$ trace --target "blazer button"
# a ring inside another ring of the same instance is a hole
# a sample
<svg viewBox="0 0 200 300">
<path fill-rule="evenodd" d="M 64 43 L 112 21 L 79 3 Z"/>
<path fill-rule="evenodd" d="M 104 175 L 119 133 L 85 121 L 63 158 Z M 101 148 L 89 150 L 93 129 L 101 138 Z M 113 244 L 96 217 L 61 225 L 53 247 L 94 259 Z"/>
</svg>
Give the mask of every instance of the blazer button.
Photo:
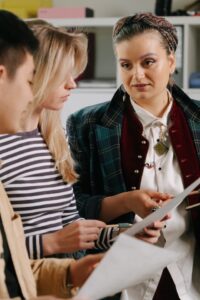
<svg viewBox="0 0 200 300">
<path fill-rule="evenodd" d="M 144 140 L 141 141 L 142 144 L 146 144 L 146 141 Z"/>
<path fill-rule="evenodd" d="M 131 190 L 136 190 L 137 189 L 134 185 L 133 187 L 132 185 Z"/>
<path fill-rule="evenodd" d="M 136 174 L 140 173 L 139 172 L 139 170 L 135 169 L 134 172 Z"/>
<path fill-rule="evenodd" d="M 142 159 L 142 155 L 140 155 L 136 156 L 140 159 Z"/>
</svg>

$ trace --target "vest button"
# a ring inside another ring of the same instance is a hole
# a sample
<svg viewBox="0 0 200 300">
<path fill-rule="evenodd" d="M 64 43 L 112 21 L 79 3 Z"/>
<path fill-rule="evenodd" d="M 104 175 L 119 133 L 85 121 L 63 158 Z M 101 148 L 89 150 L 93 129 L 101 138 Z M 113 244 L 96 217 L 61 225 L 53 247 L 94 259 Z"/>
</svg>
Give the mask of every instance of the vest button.
<svg viewBox="0 0 200 300">
<path fill-rule="evenodd" d="M 146 144 L 146 141 L 144 140 L 141 141 L 142 144 Z"/>
<path fill-rule="evenodd" d="M 142 159 L 142 155 L 140 155 L 136 156 L 140 159 Z"/>
<path fill-rule="evenodd" d="M 134 172 L 136 174 L 140 173 L 139 172 L 139 170 L 135 169 Z"/>
</svg>

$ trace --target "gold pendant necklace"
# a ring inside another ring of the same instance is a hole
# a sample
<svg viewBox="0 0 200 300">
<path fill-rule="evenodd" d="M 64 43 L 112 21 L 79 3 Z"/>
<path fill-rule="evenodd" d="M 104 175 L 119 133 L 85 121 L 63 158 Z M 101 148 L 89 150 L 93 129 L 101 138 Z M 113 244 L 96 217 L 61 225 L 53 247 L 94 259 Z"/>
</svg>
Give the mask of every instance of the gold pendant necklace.
<svg viewBox="0 0 200 300">
<path fill-rule="evenodd" d="M 168 152 L 169 148 L 166 143 L 167 139 L 167 138 L 164 133 L 162 129 L 162 125 L 160 125 L 160 129 L 159 138 L 157 141 L 158 142 L 154 145 L 154 149 L 157 154 L 158 155 L 160 156 L 166 154 Z"/>
<path fill-rule="evenodd" d="M 166 153 L 167 153 L 169 148 L 168 149 L 167 145 L 165 145 L 162 141 L 158 141 L 156 145 L 154 145 L 154 149 L 157 154 L 158 155 L 160 156 Z"/>
</svg>

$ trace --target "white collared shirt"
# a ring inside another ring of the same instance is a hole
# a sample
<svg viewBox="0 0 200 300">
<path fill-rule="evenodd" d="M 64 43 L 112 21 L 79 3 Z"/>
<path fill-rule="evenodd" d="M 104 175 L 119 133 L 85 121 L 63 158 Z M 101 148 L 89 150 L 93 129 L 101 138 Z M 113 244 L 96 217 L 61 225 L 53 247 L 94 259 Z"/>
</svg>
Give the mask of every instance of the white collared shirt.
<svg viewBox="0 0 200 300">
<path fill-rule="evenodd" d="M 146 158 L 144 170 L 142 176 L 140 188 L 169 193 L 175 196 L 184 190 L 184 188 L 180 170 L 177 159 L 167 134 L 168 117 L 172 106 L 172 100 L 161 118 L 156 117 L 138 105 L 133 101 L 131 101 L 133 107 L 139 119 L 143 126 L 143 135 L 149 142 L 149 147 Z M 194 280 L 192 279 L 195 244 L 194 234 L 190 231 L 189 214 L 185 209 L 186 203 L 185 201 L 171 212 L 171 219 L 166 222 L 167 226 L 163 231 L 164 242 L 162 246 L 175 251 L 179 251 L 183 259 L 175 263 L 169 264 L 168 269 L 173 279 L 177 289 L 177 291 L 181 300 L 200 300 L 200 289 L 197 291 Z M 124 290 L 122 294 L 122 299 L 141 300 L 139 299 L 151 300 L 156 290 L 162 271 L 162 270 L 150 279 L 134 287 Z M 155 151 L 154 147 L 160 137 L 160 128 L 162 125 L 162 133 L 167 139 L 166 143 L 169 148 L 167 152 L 159 156 Z M 179 241 L 184 238 L 187 246 L 182 248 Z M 140 216 L 136 216 L 136 221 L 140 220 Z M 195 267 L 195 272 L 199 271 L 200 268 Z"/>
</svg>

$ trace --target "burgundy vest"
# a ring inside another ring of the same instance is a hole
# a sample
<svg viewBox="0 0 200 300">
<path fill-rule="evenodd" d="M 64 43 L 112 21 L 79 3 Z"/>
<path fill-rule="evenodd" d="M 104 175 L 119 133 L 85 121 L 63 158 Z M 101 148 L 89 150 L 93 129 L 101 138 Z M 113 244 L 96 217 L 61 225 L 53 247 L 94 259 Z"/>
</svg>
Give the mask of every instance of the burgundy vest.
<svg viewBox="0 0 200 300">
<path fill-rule="evenodd" d="M 132 190 L 139 189 L 149 144 L 147 140 L 142 136 L 143 128 L 135 113 L 129 100 L 125 104 L 125 108 L 122 126 L 121 145 L 121 152 L 122 168 L 126 184 L 127 190 Z M 200 166 L 191 132 L 188 125 L 182 110 L 174 100 L 170 116 L 169 136 L 175 153 L 177 157 L 181 172 L 184 186 L 186 187 L 199 177 L 200 177 Z M 165 300 L 164 296 L 167 291 L 166 299 L 175 300 L 179 299 L 174 284 L 168 271 L 165 269 L 164 271 L 153 299 L 156 300 Z M 200 242 L 200 209 L 192 209 L 191 213 L 193 226 L 197 240 Z M 200 197 L 198 195 L 187 198 L 188 204 L 194 204 L 200 201 Z"/>
</svg>

